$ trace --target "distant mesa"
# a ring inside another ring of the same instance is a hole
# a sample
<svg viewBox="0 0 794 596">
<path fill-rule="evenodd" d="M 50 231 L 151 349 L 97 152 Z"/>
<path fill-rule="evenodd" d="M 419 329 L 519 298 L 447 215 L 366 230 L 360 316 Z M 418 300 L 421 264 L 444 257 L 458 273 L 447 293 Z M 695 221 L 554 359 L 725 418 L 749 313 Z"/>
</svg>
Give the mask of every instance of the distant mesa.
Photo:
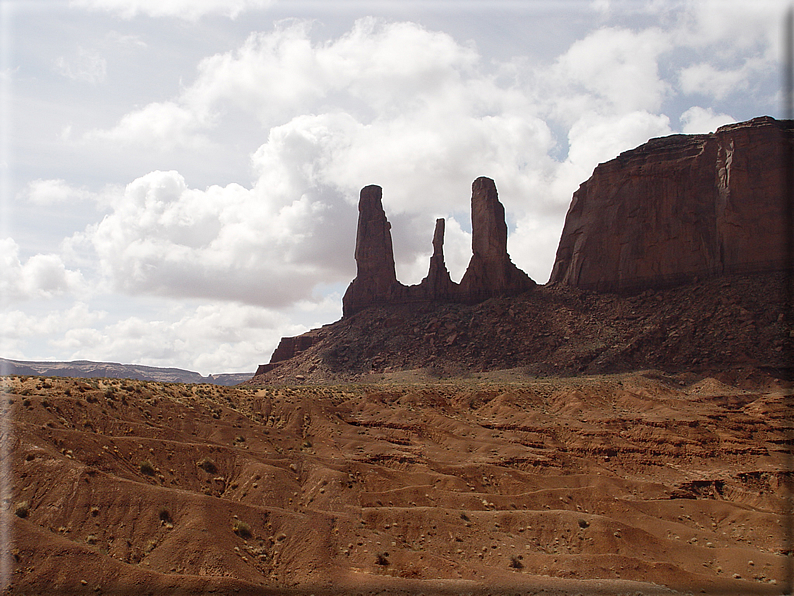
<svg viewBox="0 0 794 596">
<path fill-rule="evenodd" d="M 419 285 L 406 286 L 399 282 L 396 277 L 390 226 L 382 205 L 382 188 L 373 184 L 361 189 L 355 255 L 358 275 L 350 284 L 343 298 L 343 317 L 349 317 L 369 307 L 418 302 L 447 302 L 476 303 L 495 297 L 517 295 L 533 288 L 537 284 L 512 263 L 507 252 L 507 230 L 504 207 L 499 200 L 495 184 L 490 178 L 480 177 L 473 182 L 471 203 L 472 217 L 472 258 L 460 284 L 453 282 L 445 265 L 443 249 L 445 224 L 444 219 L 437 219 L 432 243 L 433 249 L 428 274 Z"/>
<path fill-rule="evenodd" d="M 229 386 L 238 384 L 251 378 L 251 373 L 234 373 L 212 374 L 205 377 L 199 373 L 182 369 L 153 367 L 144 365 L 86 361 L 86 360 L 64 362 L 50 361 L 25 361 L 0 358 L 0 375 L 20 375 L 60 377 L 130 379 L 156 382 L 201 384 L 205 383 Z"/>
<path fill-rule="evenodd" d="M 654 139 L 595 168 L 592 176 L 574 193 L 556 255 L 550 282 L 603 292 L 636 292 L 687 283 L 700 279 L 737 273 L 755 273 L 782 270 L 786 267 L 786 239 L 784 182 L 786 154 L 791 155 L 793 122 L 761 117 L 745 122 L 722 126 L 714 134 L 676 135 Z"/>
</svg>

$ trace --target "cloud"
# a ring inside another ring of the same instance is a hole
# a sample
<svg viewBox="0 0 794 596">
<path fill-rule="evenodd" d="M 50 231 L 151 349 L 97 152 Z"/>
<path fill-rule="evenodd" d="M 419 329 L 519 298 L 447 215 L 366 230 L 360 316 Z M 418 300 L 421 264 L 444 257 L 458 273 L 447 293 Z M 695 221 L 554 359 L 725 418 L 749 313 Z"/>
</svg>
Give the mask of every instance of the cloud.
<svg viewBox="0 0 794 596">
<path fill-rule="evenodd" d="M 177 304 L 167 301 L 148 317 L 113 314 L 83 302 L 76 302 L 68 307 L 31 315 L 21 310 L 6 310 L 0 321 L 0 336 L 4 355 L 28 359 L 32 358 L 51 359 L 46 353 L 57 353 L 62 360 L 84 359 L 161 366 L 178 366 L 206 374 L 225 372 L 254 372 L 256 365 L 266 362 L 282 336 L 299 334 L 337 314 L 340 297 L 337 293 L 329 299 L 316 303 L 305 309 L 313 314 L 304 325 L 294 320 L 300 317 L 301 304 L 292 312 L 279 312 L 269 309 L 232 303 Z M 36 355 L 35 350 L 42 350 L 42 355 Z"/>
<path fill-rule="evenodd" d="M 50 205 L 60 203 L 89 200 L 94 199 L 94 194 L 84 189 L 76 189 L 67 184 L 65 180 L 61 179 L 50 179 L 46 180 L 38 179 L 28 183 L 20 193 L 20 198 L 27 200 L 36 205 Z"/>
<path fill-rule="evenodd" d="M 547 93 L 552 115 L 567 123 L 575 122 L 582 112 L 596 112 L 601 114 L 640 111 L 656 111 L 670 92 L 670 86 L 660 75 L 658 65 L 659 57 L 672 48 L 671 40 L 662 30 L 654 28 L 637 31 L 613 27 L 605 27 L 588 34 L 585 38 L 573 43 L 548 71 L 539 73 L 536 83 L 540 85 L 541 91 Z"/>
<path fill-rule="evenodd" d="M 335 104 L 344 104 L 344 98 L 363 102 L 363 114 L 396 114 L 421 102 L 432 101 L 463 76 L 472 75 L 480 57 L 473 48 L 460 45 L 449 34 L 428 30 L 415 23 L 400 22 L 392 23 L 369 17 L 357 20 L 350 31 L 337 39 L 323 43 L 311 43 L 311 21 L 289 20 L 278 22 L 272 32 L 251 34 L 238 50 L 206 58 L 199 64 L 199 78 L 184 94 L 185 103 L 192 106 L 207 106 L 223 100 L 256 114 L 265 125 L 273 124 L 288 110 L 290 114 L 299 113 L 312 106 L 315 101 L 333 99 Z"/>
<path fill-rule="evenodd" d="M 353 263 L 338 259 L 339 248 L 334 241 L 345 243 L 346 252 L 352 253 L 354 209 L 337 194 L 312 195 L 291 192 L 299 189 L 294 184 L 279 188 L 258 187 L 247 189 L 235 184 L 201 190 L 188 188 L 182 176 L 172 171 L 150 173 L 129 184 L 105 219 L 73 237 L 67 244 L 68 250 L 93 249 L 97 256 L 102 273 L 117 290 L 132 294 L 150 294 L 175 297 L 199 297 L 246 302 L 250 304 L 284 307 L 308 295 L 315 284 L 334 281 L 351 273 Z"/>
<path fill-rule="evenodd" d="M 55 68 L 58 73 L 63 76 L 76 81 L 81 81 L 96 84 L 104 81 L 107 74 L 107 63 L 106 59 L 96 52 L 87 50 L 81 47 L 78 47 L 76 56 L 68 59 L 60 55 L 55 62 Z"/>
<path fill-rule="evenodd" d="M 264 9 L 272 4 L 274 0 L 71 0 L 70 5 L 74 7 L 115 13 L 128 19 L 141 15 L 152 17 L 174 17 L 194 21 L 205 15 L 222 15 L 234 19 L 245 11 L 250 10 Z"/>
<path fill-rule="evenodd" d="M 122 34 L 116 31 L 110 31 L 107 35 L 107 39 L 122 47 L 128 47 L 144 49 L 148 48 L 148 44 L 137 35 L 127 34 Z"/>
<path fill-rule="evenodd" d="M 680 120 L 682 127 L 682 132 L 689 134 L 697 134 L 714 132 L 718 127 L 737 121 L 728 114 L 716 113 L 710 108 L 703 108 L 699 106 L 693 106 L 687 110 L 681 115 Z"/>
<path fill-rule="evenodd" d="M 688 0 L 681 12 L 679 26 L 671 30 L 676 42 L 688 46 L 701 47 L 716 46 L 722 58 L 744 54 L 749 50 L 765 52 L 764 48 L 770 49 L 771 56 L 780 56 L 782 48 L 783 19 L 789 4 L 778 0 L 757 0 L 751 3 L 741 0 Z"/>
<path fill-rule="evenodd" d="M 22 263 L 19 256 L 19 247 L 12 238 L 0 239 L 0 299 L 7 303 L 12 303 L 39 298 L 49 298 L 69 292 L 81 290 L 85 285 L 81 272 L 67 269 L 59 254 L 38 254 L 32 256 Z"/>
<path fill-rule="evenodd" d="M 683 92 L 687 94 L 699 94 L 712 97 L 719 100 L 726 98 L 730 95 L 744 92 L 750 88 L 752 80 L 761 72 L 771 69 L 773 65 L 762 59 L 749 59 L 737 68 L 730 68 L 724 69 L 716 67 L 709 63 L 699 63 L 683 68 L 679 75 L 679 83 Z"/>
<path fill-rule="evenodd" d="M 108 316 L 107 311 L 92 310 L 85 302 L 77 302 L 67 309 L 50 311 L 43 315 L 31 316 L 19 310 L 8 310 L 0 320 L 0 337 L 11 340 L 22 340 L 37 336 L 47 336 L 53 334 L 61 334 L 71 329 L 88 327 L 96 324 Z"/>
<path fill-rule="evenodd" d="M 173 102 L 154 102 L 139 110 L 126 114 L 116 126 L 109 130 L 92 130 L 83 135 L 87 141 L 98 140 L 127 144 L 146 146 L 158 151 L 165 151 L 177 148 L 202 148 L 210 145 L 210 141 L 198 131 L 211 125 L 213 119 L 209 112 L 199 112 L 187 109 Z"/>
<path fill-rule="evenodd" d="M 234 108 L 256 116 L 266 128 L 282 124 L 299 114 L 315 114 L 339 110 L 340 105 L 349 105 L 348 110 L 364 123 L 378 117 L 393 117 L 429 104 L 441 106 L 446 102 L 459 102 L 468 77 L 478 79 L 469 83 L 482 112 L 492 109 L 494 101 L 506 101 L 503 91 L 473 70 L 480 56 L 471 48 L 457 44 L 449 34 L 429 31 L 414 23 L 386 23 L 371 17 L 357 20 L 350 32 L 328 43 L 311 43 L 311 22 L 292 19 L 277 23 L 272 32 L 251 34 L 237 50 L 211 56 L 201 61 L 197 79 L 175 100 L 153 103 L 124 116 L 117 126 L 108 131 L 92 131 L 87 137 L 166 148 L 207 142 L 199 133 L 218 124 L 217 112 Z"/>
<path fill-rule="evenodd" d="M 108 319 L 104 314 L 86 313 L 81 321 L 74 317 L 69 326 L 63 328 L 62 334 L 48 341 L 51 347 L 71 359 L 129 362 L 155 366 L 181 366 L 204 374 L 226 372 L 254 372 L 256 366 L 267 361 L 282 335 L 296 335 L 309 329 L 291 322 L 286 314 L 262 308 L 234 303 L 203 303 L 196 305 L 175 307 L 146 318 L 138 316 L 126 316 L 98 326 L 97 319 Z M 53 312 L 48 318 L 57 318 Z"/>
</svg>

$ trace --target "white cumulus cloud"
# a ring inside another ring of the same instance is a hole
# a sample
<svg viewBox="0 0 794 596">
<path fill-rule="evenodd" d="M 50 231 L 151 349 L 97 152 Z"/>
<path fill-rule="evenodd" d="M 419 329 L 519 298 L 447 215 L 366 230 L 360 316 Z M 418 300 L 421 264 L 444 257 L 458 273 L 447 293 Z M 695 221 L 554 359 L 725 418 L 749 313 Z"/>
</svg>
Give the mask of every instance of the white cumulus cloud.
<svg viewBox="0 0 794 596">
<path fill-rule="evenodd" d="M 693 106 L 684 112 L 680 118 L 683 132 L 689 134 L 697 134 L 714 132 L 718 128 L 723 125 L 735 122 L 734 118 L 727 114 L 720 113 L 716 113 L 710 108 L 703 108 L 699 106 Z"/>
<path fill-rule="evenodd" d="M 165 151 L 183 147 L 192 148 L 205 147 L 209 145 L 209 140 L 199 131 L 210 126 L 212 122 L 212 115 L 204 110 L 200 112 L 188 109 L 174 102 L 167 101 L 151 103 L 139 110 L 126 114 L 115 127 L 108 130 L 91 130 L 84 135 L 86 140 L 103 140 L 117 143 L 143 145 L 157 151 Z"/>
<path fill-rule="evenodd" d="M 21 197 L 37 205 L 47 205 L 77 201 L 91 200 L 95 198 L 94 194 L 84 189 L 78 189 L 71 186 L 63 179 L 38 179 L 28 183 L 20 194 Z"/>
<path fill-rule="evenodd" d="M 353 215 L 353 208 L 337 195 L 316 196 L 280 192 L 276 189 L 262 188 L 247 189 L 235 184 L 201 190 L 189 188 L 180 174 L 172 172 L 151 172 L 129 184 L 107 216 L 70 240 L 69 245 L 76 250 L 89 246 L 95 251 L 102 271 L 116 289 L 133 294 L 211 298 L 274 306 L 288 305 L 308 294 L 315 284 L 332 281 L 351 270 L 351 264 L 327 257 L 337 252 L 333 242 L 340 238 L 340 228 L 347 228 L 341 236 L 352 247 L 351 232 L 354 228 Z"/>
<path fill-rule="evenodd" d="M 619 113 L 643 110 L 652 112 L 658 110 L 670 90 L 669 84 L 661 77 L 658 66 L 660 56 L 672 48 L 671 40 L 662 30 L 653 28 L 636 31 L 613 27 L 605 27 L 588 34 L 585 38 L 575 42 L 556 62 L 548 72 L 541 75 L 539 82 L 545 90 L 551 91 L 550 104 L 554 115 L 568 123 L 576 121 L 582 112 Z"/>
<path fill-rule="evenodd" d="M 36 254 L 21 262 L 19 254 L 19 245 L 11 238 L 0 239 L 0 300 L 11 303 L 39 298 L 49 298 L 69 292 L 77 291 L 84 287 L 84 281 L 81 272 L 68 269 L 59 255 L 53 254 Z"/>
</svg>

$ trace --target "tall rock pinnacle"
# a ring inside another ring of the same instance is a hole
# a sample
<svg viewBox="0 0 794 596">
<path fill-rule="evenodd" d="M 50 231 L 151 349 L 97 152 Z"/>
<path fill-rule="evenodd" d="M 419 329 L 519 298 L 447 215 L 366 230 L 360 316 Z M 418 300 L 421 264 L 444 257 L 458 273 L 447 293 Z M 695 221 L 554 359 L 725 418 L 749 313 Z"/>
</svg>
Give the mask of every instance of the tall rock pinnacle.
<svg viewBox="0 0 794 596">
<path fill-rule="evenodd" d="M 359 210 L 355 255 L 357 266 L 357 275 L 348 288 L 343 299 L 343 316 L 351 314 L 369 305 L 392 301 L 398 297 L 404 288 L 396 279 L 390 224 L 387 219 L 382 204 L 382 190 L 380 186 L 372 185 L 363 188 L 360 193 Z"/>
<path fill-rule="evenodd" d="M 460 285 L 462 300 L 468 302 L 479 302 L 495 296 L 518 294 L 530 289 L 537 284 L 512 263 L 507 252 L 507 230 L 504 207 L 499 201 L 495 183 L 491 178 L 481 177 L 473 181 L 471 202 L 472 214 L 472 245 L 473 255 Z"/>
<path fill-rule="evenodd" d="M 439 218 L 436 222 L 432 244 L 433 248 L 433 254 L 430 260 L 429 271 L 427 277 L 422 280 L 418 289 L 424 298 L 431 300 L 449 300 L 453 298 L 457 289 L 457 285 L 452 282 L 448 271 L 445 264 L 443 249 L 445 226 L 445 219 Z"/>
<path fill-rule="evenodd" d="M 371 280 L 376 286 L 376 292 L 383 290 L 396 281 L 392 242 L 390 230 L 391 226 L 386 217 L 382 204 L 382 190 L 380 186 L 370 185 L 360 191 L 359 214 L 355 253 L 355 257 L 357 265 L 357 278 Z"/>
</svg>

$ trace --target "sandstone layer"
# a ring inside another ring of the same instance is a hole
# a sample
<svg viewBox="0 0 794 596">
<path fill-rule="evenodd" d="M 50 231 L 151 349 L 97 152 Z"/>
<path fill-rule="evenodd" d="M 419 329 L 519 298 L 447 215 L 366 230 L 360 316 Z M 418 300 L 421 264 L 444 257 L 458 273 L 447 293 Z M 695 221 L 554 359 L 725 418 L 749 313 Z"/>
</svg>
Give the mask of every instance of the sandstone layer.
<svg viewBox="0 0 794 596">
<path fill-rule="evenodd" d="M 396 280 L 390 226 L 382 206 L 382 188 L 374 185 L 363 188 L 360 196 L 355 258 L 357 265 L 357 276 L 349 286 L 343 299 L 343 314 L 346 318 L 372 306 L 424 302 L 448 302 L 477 303 L 492 297 L 516 295 L 531 289 L 536 284 L 512 263 L 507 252 L 507 231 L 504 208 L 499 201 L 494 180 L 480 176 L 472 185 L 472 242 L 473 256 L 460 285 L 452 281 L 446 268 L 443 253 L 444 219 L 437 220 L 433 241 L 433 249 L 428 276 L 417 286 L 405 286 Z"/>
<path fill-rule="evenodd" d="M 773 271 L 786 267 L 786 244 L 784 174 L 785 157 L 792 146 L 792 123 L 764 117 L 719 128 L 714 134 L 678 135 L 655 139 L 595 168 L 593 174 L 573 195 L 549 282 L 600 291 L 637 291 L 690 282 L 697 278 L 734 273 Z"/>
</svg>

